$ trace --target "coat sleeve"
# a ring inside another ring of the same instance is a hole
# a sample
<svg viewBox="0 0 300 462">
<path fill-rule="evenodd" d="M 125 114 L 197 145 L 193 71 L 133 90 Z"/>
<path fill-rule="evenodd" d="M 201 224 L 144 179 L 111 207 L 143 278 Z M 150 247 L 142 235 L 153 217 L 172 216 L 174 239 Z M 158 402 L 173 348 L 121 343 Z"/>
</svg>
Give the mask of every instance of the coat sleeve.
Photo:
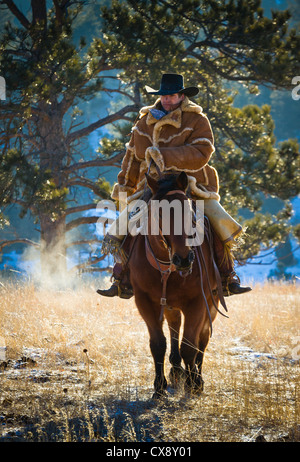
<svg viewBox="0 0 300 462">
<path fill-rule="evenodd" d="M 194 124 L 193 130 L 191 130 L 189 137 L 185 140 L 183 145 L 178 146 L 160 147 L 158 148 L 159 152 L 150 153 L 156 162 L 160 164 L 163 170 L 177 170 L 189 172 L 198 171 L 206 165 L 215 149 L 214 146 L 214 140 L 211 126 L 206 116 L 198 115 Z"/>
<path fill-rule="evenodd" d="M 121 169 L 118 175 L 117 180 L 118 181 L 114 186 L 111 196 L 113 200 L 119 200 L 119 192 L 125 193 L 129 196 L 133 194 L 136 189 L 139 176 L 140 166 L 141 161 L 138 160 L 135 154 L 134 137 L 134 132 L 131 137 L 130 141 L 126 147 L 126 152 L 121 165 Z"/>
</svg>

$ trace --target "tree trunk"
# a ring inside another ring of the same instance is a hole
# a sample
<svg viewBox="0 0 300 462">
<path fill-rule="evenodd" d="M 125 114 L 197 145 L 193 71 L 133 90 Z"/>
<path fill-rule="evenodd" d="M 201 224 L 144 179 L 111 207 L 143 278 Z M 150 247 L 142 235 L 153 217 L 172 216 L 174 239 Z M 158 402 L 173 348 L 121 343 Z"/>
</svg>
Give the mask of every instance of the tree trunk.
<svg viewBox="0 0 300 462">
<path fill-rule="evenodd" d="M 67 266 L 65 232 L 66 232 L 65 225 L 65 215 L 54 221 L 47 215 L 43 214 L 40 218 L 41 232 L 41 252 L 40 256 L 41 262 L 41 282 L 45 283 L 48 285 L 56 284 L 61 287 L 63 285 L 67 282 L 68 274 Z"/>
<path fill-rule="evenodd" d="M 40 225 L 41 229 L 41 269 L 43 282 L 52 282 L 60 285 L 65 283 L 67 277 L 66 244 L 65 240 L 66 228 L 64 208 L 64 199 L 62 198 L 61 203 L 56 203 L 55 210 L 50 208 L 49 211 L 42 209 L 39 214 Z M 55 183 L 55 187 L 59 189 L 64 188 L 66 181 L 63 171 L 64 161 L 67 154 L 62 126 L 62 114 L 55 110 L 40 120 L 39 132 L 43 141 L 43 149 L 40 155 L 40 171 L 51 171 L 51 180 Z"/>
</svg>

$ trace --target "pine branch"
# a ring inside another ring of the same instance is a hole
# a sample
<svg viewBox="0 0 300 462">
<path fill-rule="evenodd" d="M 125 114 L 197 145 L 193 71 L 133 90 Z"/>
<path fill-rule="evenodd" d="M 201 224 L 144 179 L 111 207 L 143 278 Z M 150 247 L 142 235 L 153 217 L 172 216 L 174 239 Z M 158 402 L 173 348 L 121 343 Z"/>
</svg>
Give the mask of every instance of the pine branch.
<svg viewBox="0 0 300 462">
<path fill-rule="evenodd" d="M 94 209 L 96 209 L 97 205 L 98 204 L 92 203 L 89 204 L 81 205 L 68 208 L 65 212 L 65 214 L 66 216 L 73 213 L 78 213 L 89 210 Z"/>
<path fill-rule="evenodd" d="M 53 1 L 55 8 L 56 15 L 56 19 L 60 25 L 63 21 L 63 7 L 60 5 L 58 0 L 53 0 Z"/>
<path fill-rule="evenodd" d="M 30 23 L 20 10 L 18 8 L 12 0 L 2 0 L 1 3 L 2 4 L 6 4 L 9 9 L 20 22 L 26 29 L 30 29 L 29 28 L 31 24 Z"/>
<path fill-rule="evenodd" d="M 71 179 L 67 182 L 66 187 L 77 186 L 81 186 L 87 188 L 91 190 L 97 195 L 101 195 L 103 192 L 101 188 L 92 181 L 83 177 L 79 177 L 81 178 Z"/>
<path fill-rule="evenodd" d="M 36 247 L 40 247 L 40 244 L 33 241 L 29 239 L 23 238 L 17 238 L 17 239 L 1 241 L 0 244 L 0 251 L 1 253 L 4 247 L 16 244 L 24 244 L 31 245 Z"/>
<path fill-rule="evenodd" d="M 98 239 L 90 239 L 84 240 L 86 239 L 81 239 L 76 241 L 70 242 L 66 244 L 66 248 L 68 248 L 74 246 L 88 245 L 97 244 L 101 243 L 102 242 Z"/>
<path fill-rule="evenodd" d="M 112 268 L 110 267 L 101 268 L 99 267 L 85 267 L 81 269 L 81 272 L 87 272 L 91 273 L 96 272 L 112 272 Z"/>
<path fill-rule="evenodd" d="M 125 114 L 132 112 L 137 112 L 140 107 L 136 104 L 134 105 L 128 105 L 123 108 L 115 113 L 103 118 L 98 120 L 98 121 L 93 123 L 86 127 L 69 134 L 66 140 L 67 143 L 70 143 L 77 139 L 87 136 L 94 131 L 99 128 L 106 125 L 110 124 L 115 121 L 122 119 Z"/>
<path fill-rule="evenodd" d="M 47 21 L 47 16 L 46 1 L 44 0 L 31 0 L 32 13 L 33 17 L 33 24 L 44 22 L 44 29 L 46 29 Z"/>
<path fill-rule="evenodd" d="M 89 161 L 76 163 L 64 169 L 64 172 L 67 174 L 77 171 L 81 169 L 89 168 L 93 167 L 114 166 L 118 166 L 118 162 L 122 159 L 125 153 L 124 151 L 123 151 L 108 159 L 96 159 Z"/>
<path fill-rule="evenodd" d="M 81 225 L 86 224 L 92 224 L 97 223 L 97 222 L 99 219 L 98 215 L 97 217 L 81 217 L 77 218 L 66 224 L 66 231 L 69 231 Z"/>
<path fill-rule="evenodd" d="M 101 257 L 91 258 L 85 262 L 80 264 L 74 265 L 71 269 L 70 271 L 87 268 L 90 265 L 94 265 L 104 260 L 107 256 L 108 255 L 102 255 Z M 101 268 L 102 271 L 107 271 L 107 268 Z M 94 268 L 89 268 L 88 271 L 94 270 Z M 97 270 L 98 272 L 98 269 Z"/>
</svg>

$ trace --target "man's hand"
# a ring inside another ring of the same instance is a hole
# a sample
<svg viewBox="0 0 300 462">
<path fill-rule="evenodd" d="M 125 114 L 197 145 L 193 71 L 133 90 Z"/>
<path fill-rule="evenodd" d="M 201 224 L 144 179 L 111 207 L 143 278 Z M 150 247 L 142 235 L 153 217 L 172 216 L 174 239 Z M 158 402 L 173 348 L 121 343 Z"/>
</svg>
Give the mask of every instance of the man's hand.
<svg viewBox="0 0 300 462">
<path fill-rule="evenodd" d="M 148 168 L 152 159 L 156 164 L 161 172 L 163 172 L 165 168 L 164 160 L 160 151 L 159 148 L 153 146 L 149 147 L 148 147 L 145 152 L 145 158 Z"/>
</svg>

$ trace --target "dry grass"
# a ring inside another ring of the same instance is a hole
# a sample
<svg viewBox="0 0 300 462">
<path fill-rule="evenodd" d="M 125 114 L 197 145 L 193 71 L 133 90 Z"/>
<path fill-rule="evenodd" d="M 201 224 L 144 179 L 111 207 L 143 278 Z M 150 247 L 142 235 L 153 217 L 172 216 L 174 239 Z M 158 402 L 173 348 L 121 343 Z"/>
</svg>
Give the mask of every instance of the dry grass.
<svg viewBox="0 0 300 462">
<path fill-rule="evenodd" d="M 300 287 L 292 285 L 276 285 L 256 286 L 252 293 L 228 299 L 229 320 L 219 316 L 214 324 L 214 331 L 206 354 L 203 373 L 205 388 L 201 396 L 186 396 L 183 387 L 175 393 L 172 389 L 168 399 L 158 403 L 152 401 L 153 365 L 148 345 L 148 332 L 132 300 L 126 301 L 118 299 L 108 300 L 97 295 L 93 286 L 71 291 L 56 292 L 36 289 L 32 286 L 4 286 L 0 289 L 0 346 L 6 346 L 5 355 L 0 362 L 0 441 L 130 441 L 181 442 L 254 441 L 262 435 L 268 441 L 299 441 L 299 360 L 300 352 L 299 309 Z"/>
</svg>

